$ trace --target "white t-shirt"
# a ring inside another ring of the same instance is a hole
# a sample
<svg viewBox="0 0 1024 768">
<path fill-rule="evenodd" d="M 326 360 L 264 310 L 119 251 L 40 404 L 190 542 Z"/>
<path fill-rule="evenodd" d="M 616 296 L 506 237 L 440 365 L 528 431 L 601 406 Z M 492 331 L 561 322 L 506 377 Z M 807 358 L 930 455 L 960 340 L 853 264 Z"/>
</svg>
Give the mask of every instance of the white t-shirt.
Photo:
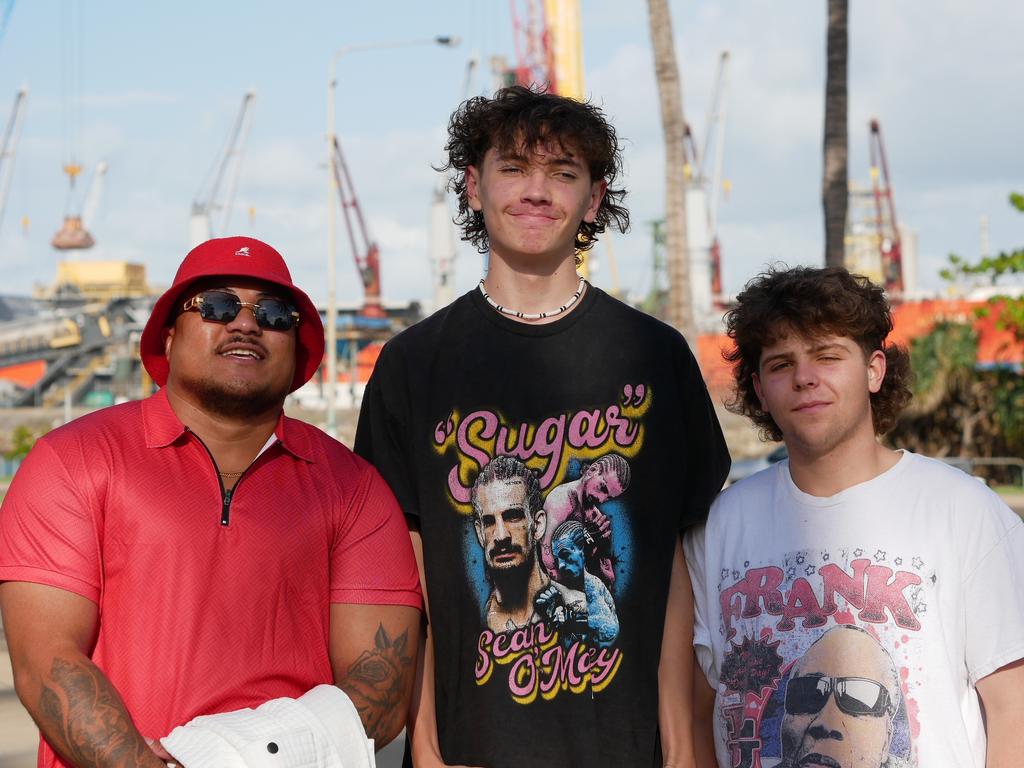
<svg viewBox="0 0 1024 768">
<path fill-rule="evenodd" d="M 788 462 L 782 462 L 725 490 L 715 502 L 706 525 L 687 534 L 685 546 L 695 597 L 695 644 L 698 660 L 716 693 L 715 732 L 718 763 L 723 768 L 805 765 L 940 768 L 984 767 L 986 742 L 975 683 L 983 677 L 1024 656 L 1024 526 L 1016 514 L 980 482 L 940 462 L 905 452 L 890 470 L 827 499 L 802 493 L 791 480 Z"/>
</svg>

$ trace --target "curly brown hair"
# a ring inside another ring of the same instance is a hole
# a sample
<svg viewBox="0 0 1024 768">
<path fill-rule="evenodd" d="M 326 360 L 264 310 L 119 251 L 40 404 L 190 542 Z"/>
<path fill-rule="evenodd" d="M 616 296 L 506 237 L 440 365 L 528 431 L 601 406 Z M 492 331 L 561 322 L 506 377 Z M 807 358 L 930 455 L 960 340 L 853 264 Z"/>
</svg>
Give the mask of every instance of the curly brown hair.
<svg viewBox="0 0 1024 768">
<path fill-rule="evenodd" d="M 435 170 L 452 173 L 447 188 L 457 195 L 458 212 L 454 220 L 462 229 L 462 239 L 472 243 L 480 253 L 487 253 L 489 245 L 483 214 L 470 208 L 467 191 L 467 173 L 470 166 L 479 168 L 488 150 L 494 148 L 504 153 L 530 154 L 550 144 L 579 153 L 587 166 L 592 180 L 607 181 L 607 189 L 593 223 L 581 222 L 575 240 L 575 248 L 580 252 L 588 250 L 611 222 L 623 233 L 629 229 L 629 213 L 623 202 L 627 191 L 614 186 L 622 171 L 622 156 L 616 133 L 599 108 L 592 104 L 517 85 L 499 90 L 493 98 L 475 97 L 463 102 L 450 119 L 446 146 L 447 162 Z"/>
<path fill-rule="evenodd" d="M 838 267 L 772 267 L 749 281 L 726 316 L 727 333 L 735 345 L 722 356 L 733 365 L 734 387 L 733 398 L 725 404 L 730 411 L 750 418 L 759 429 L 763 440 L 781 441 L 784 436 L 771 415 L 763 410 L 753 384 L 753 375 L 758 372 L 763 349 L 791 333 L 810 338 L 828 335 L 848 337 L 856 342 L 867 356 L 880 349 L 886 356 L 886 371 L 880 390 L 870 396 L 874 433 L 881 436 L 893 428 L 900 412 L 911 399 L 912 374 L 907 349 L 895 344 L 885 344 L 893 325 L 891 309 L 882 289 L 867 278 Z"/>
</svg>

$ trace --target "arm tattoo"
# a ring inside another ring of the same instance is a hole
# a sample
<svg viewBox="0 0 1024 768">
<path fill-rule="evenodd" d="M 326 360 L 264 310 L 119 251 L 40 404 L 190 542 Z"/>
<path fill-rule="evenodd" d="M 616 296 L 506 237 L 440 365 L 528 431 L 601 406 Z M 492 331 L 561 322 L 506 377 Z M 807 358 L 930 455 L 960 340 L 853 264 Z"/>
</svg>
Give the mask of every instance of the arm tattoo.
<svg viewBox="0 0 1024 768">
<path fill-rule="evenodd" d="M 53 662 L 49 679 L 43 682 L 39 703 L 39 727 L 55 749 L 80 768 L 106 767 L 131 768 L 138 766 L 159 766 L 163 764 L 138 733 L 114 688 L 95 665 L 87 662 L 71 662 L 57 657 Z"/>
<path fill-rule="evenodd" d="M 408 649 L 408 630 L 392 640 L 381 623 L 375 635 L 375 647 L 366 651 L 348 668 L 345 678 L 338 684 L 349 696 L 359 713 L 368 737 L 377 740 L 392 738 L 400 731 L 407 713 L 400 706 L 412 672 L 412 659 Z"/>
</svg>

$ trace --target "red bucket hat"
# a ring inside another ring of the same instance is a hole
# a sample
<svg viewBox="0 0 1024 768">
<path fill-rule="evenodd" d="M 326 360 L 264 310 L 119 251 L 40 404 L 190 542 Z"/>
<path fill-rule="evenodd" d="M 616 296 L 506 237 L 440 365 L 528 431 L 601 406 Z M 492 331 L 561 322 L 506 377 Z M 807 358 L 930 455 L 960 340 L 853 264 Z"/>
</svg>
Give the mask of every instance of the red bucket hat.
<svg viewBox="0 0 1024 768">
<path fill-rule="evenodd" d="M 141 337 L 140 354 L 145 368 L 155 383 L 162 387 L 166 384 L 169 368 L 164 346 L 165 330 L 192 283 L 202 278 L 214 276 L 250 277 L 276 284 L 286 289 L 295 303 L 300 315 L 297 336 L 295 374 L 290 391 L 294 391 L 312 378 L 322 361 L 325 349 L 324 327 L 316 307 L 305 293 L 295 286 L 282 256 L 268 244 L 250 237 L 229 237 L 209 240 L 197 246 L 187 254 L 176 274 L 172 286 L 157 300 Z"/>
</svg>

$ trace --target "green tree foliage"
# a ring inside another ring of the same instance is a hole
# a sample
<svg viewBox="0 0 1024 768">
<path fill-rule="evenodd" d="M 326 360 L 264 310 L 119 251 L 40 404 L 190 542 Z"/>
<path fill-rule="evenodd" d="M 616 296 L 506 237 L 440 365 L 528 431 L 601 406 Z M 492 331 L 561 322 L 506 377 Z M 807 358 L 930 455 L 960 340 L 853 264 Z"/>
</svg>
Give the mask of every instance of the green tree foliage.
<svg viewBox="0 0 1024 768">
<path fill-rule="evenodd" d="M 962 386 L 965 379 L 969 379 L 974 371 L 978 345 L 977 333 L 972 326 L 962 323 L 944 321 L 937 324 L 929 334 L 912 341 L 910 346 L 911 366 L 915 374 L 913 410 L 924 412 L 933 410 L 941 399 L 950 389 Z"/>
<path fill-rule="evenodd" d="M 972 263 L 952 253 L 949 258 L 950 266 L 941 272 L 943 278 L 952 282 L 956 282 L 963 278 L 984 278 L 990 285 L 998 285 L 1000 280 L 1007 276 L 1024 275 L 1024 247 L 1006 252 L 1001 252 L 994 256 L 986 256 Z M 1024 342 L 1024 297 L 996 296 L 989 302 L 990 306 L 982 310 L 983 314 L 994 313 L 999 327 L 1010 330 L 1018 341 Z M 1009 204 L 1024 214 L 1024 195 L 1012 192 L 1009 196 Z"/>
<path fill-rule="evenodd" d="M 978 339 L 973 326 L 963 323 L 939 322 L 929 334 L 910 343 L 911 362 L 916 378 L 914 400 L 889 438 L 893 444 L 935 456 L 987 457 L 998 456 L 1024 456 L 1024 378 L 1019 370 L 1004 368 L 979 370 L 976 363 Z M 1017 249 L 971 263 L 955 255 L 950 255 L 950 266 L 941 273 L 944 278 L 953 282 L 983 278 L 985 282 L 996 286 L 1003 277 L 1024 274 L 1024 249 Z M 978 314 L 994 314 L 998 327 L 1012 331 L 1018 344 L 1024 342 L 1024 297 L 995 296 Z M 1010 194 L 1010 203 L 1024 213 L 1024 194 Z"/>
<path fill-rule="evenodd" d="M 28 453 L 39 436 L 34 433 L 32 429 L 25 425 L 20 425 L 14 428 L 11 438 L 11 446 L 3 455 L 9 460 L 14 460 L 23 459 Z"/>
</svg>

